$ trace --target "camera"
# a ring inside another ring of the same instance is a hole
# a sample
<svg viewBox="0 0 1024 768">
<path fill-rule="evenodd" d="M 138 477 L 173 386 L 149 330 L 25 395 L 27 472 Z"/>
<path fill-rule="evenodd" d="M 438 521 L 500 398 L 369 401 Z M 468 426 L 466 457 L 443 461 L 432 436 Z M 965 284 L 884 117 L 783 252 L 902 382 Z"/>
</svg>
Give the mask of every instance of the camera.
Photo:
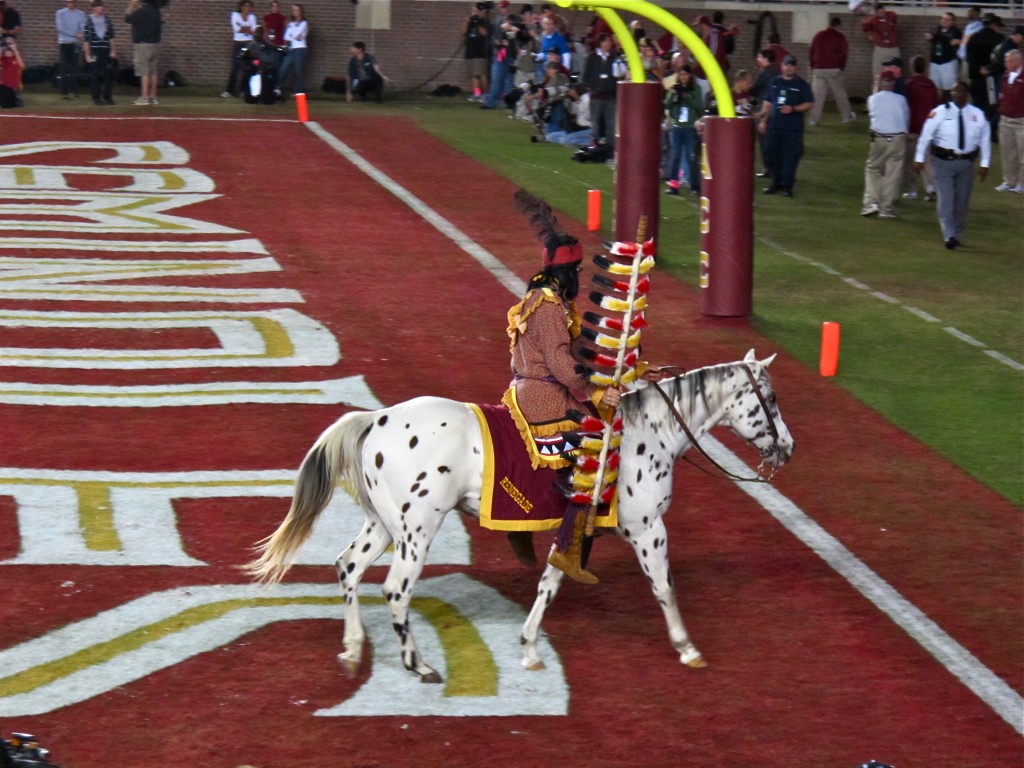
<svg viewBox="0 0 1024 768">
<path fill-rule="evenodd" d="M 50 768 L 60 768 L 49 761 L 49 751 L 40 746 L 33 735 L 25 733 L 11 733 L 11 740 L 2 740 L 0 759 L 0 764 L 14 768 L 34 768 L 40 766 L 46 766 Z"/>
</svg>

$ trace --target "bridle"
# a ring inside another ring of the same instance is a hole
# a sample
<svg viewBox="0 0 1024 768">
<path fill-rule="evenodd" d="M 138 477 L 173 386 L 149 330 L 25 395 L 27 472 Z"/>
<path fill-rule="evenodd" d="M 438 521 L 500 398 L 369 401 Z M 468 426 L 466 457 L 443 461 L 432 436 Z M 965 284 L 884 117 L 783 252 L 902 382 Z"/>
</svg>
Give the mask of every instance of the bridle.
<svg viewBox="0 0 1024 768">
<path fill-rule="evenodd" d="M 652 382 L 652 386 L 662 398 L 674 419 L 700 454 L 723 475 L 738 482 L 769 482 L 773 479 L 776 469 L 774 465 L 767 464 L 768 457 L 778 453 L 779 433 L 768 405 L 748 364 L 744 363 L 741 365 L 766 417 L 773 441 L 772 446 L 767 452 L 761 452 L 762 460 L 757 468 L 755 477 L 741 477 L 724 468 L 713 459 L 701 446 L 672 400 L 661 387 L 659 382 Z M 714 476 L 714 474 L 685 456 L 682 458 L 702 472 Z M 703 386 L 701 386 L 701 394 L 706 407 L 710 412 Z M 686 374 L 685 369 L 671 366 L 671 370 L 679 370 Z"/>
</svg>

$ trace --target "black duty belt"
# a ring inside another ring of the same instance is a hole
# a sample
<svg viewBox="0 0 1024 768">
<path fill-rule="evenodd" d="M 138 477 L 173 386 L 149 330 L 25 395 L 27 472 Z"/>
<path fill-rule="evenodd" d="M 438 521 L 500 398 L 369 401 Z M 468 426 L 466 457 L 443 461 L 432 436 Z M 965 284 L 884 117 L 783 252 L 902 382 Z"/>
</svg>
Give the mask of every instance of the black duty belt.
<svg viewBox="0 0 1024 768">
<path fill-rule="evenodd" d="M 887 141 L 891 141 L 897 137 L 907 135 L 904 133 L 881 133 L 873 131 L 870 131 L 870 137 L 873 141 L 876 138 L 882 138 Z"/>
<path fill-rule="evenodd" d="M 931 152 L 934 157 L 944 160 L 967 160 L 972 161 L 979 155 L 979 148 L 969 153 L 959 153 L 953 150 L 932 146 Z"/>
</svg>

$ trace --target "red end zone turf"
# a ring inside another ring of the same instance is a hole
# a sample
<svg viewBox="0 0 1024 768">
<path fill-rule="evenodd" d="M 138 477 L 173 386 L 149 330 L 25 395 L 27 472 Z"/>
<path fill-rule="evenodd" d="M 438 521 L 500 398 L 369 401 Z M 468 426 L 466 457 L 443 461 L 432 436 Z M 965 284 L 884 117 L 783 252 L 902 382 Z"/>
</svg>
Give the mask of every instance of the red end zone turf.
<svg viewBox="0 0 1024 768">
<path fill-rule="evenodd" d="M 0 729 L 34 731 L 64 766 L 366 766 L 517 763 L 524 766 L 593 765 L 855 766 L 873 757 L 901 766 L 987 766 L 1020 764 L 1021 742 L 1015 731 L 889 619 L 735 486 L 679 464 L 670 528 L 672 560 L 684 621 L 711 666 L 700 672 L 681 667 L 668 643 L 661 614 L 628 547 L 608 537 L 597 542 L 592 566 L 603 582 L 593 589 L 567 583 L 544 623 L 570 689 L 568 716 L 314 716 L 370 686 L 377 658 L 398 655 L 393 636 L 375 645 L 357 681 L 345 678 L 333 657 L 341 650 L 342 617 L 278 622 L 76 704 L 33 716 L 0 714 Z M 239 230 L 237 235 L 176 236 L 178 240 L 256 238 L 281 271 L 133 281 L 145 285 L 292 289 L 303 300 L 244 304 L 0 300 L 0 312 L 189 313 L 293 310 L 323 325 L 340 345 L 341 359 L 327 365 L 106 369 L 5 366 L 4 382 L 128 387 L 241 382 L 297 382 L 361 376 L 385 405 L 425 393 L 495 403 L 509 379 L 504 313 L 516 298 L 461 249 L 300 124 L 285 122 L 7 120 L 3 141 L 171 142 L 189 152 L 188 166 L 213 180 L 214 196 L 173 212 Z M 1020 519 L 1018 510 L 784 354 L 770 368 L 784 416 L 798 444 L 793 462 L 776 477 L 776 487 L 1018 692 L 1022 673 Z M 0 404 L 0 468 L 140 474 L 293 470 L 318 433 L 347 409 L 344 405 L 289 402 L 140 408 L 60 407 Z M 238 569 L 253 543 L 274 530 L 288 508 L 286 498 L 241 496 L 176 500 L 173 512 L 184 552 L 205 566 L 1 565 L 0 652 L 163 589 L 246 583 Z M 401 120 L 338 119 L 322 125 L 525 279 L 538 267 L 538 246 L 511 206 L 512 185 Z M 644 349 L 650 359 L 693 367 L 740 358 L 753 345 L 762 357 L 777 350 L 745 324 L 701 319 L 693 292 L 655 273 Z M 135 334 L 121 329 L 55 330 L 0 328 L 1 346 L 215 350 L 222 337 L 193 327 Z M 525 609 L 532 603 L 537 574 L 520 569 L 501 536 L 468 526 L 473 564 L 428 566 L 425 577 L 462 572 Z M 4 164 L 90 166 L 110 153 L 92 147 L 0 159 Z M 15 558 L 20 535 L 12 497 L 0 494 L 0 557 Z M 334 572 L 328 561 L 294 568 L 288 582 L 332 584 Z M 1 256 L 111 258 L 110 254 L 4 248 Z M 59 664 L 34 670 L 34 686 L 65 672 Z M 109 182 L 70 176 L 80 189 L 106 189 Z M 725 439 L 741 458 L 754 461 L 752 450 Z M 140 235 L 96 234 L 97 238 L 146 240 Z M 517 627 L 502 650 L 517 653 Z M 384 568 L 374 568 L 366 581 L 381 582 Z M 7 677 L 0 693 L 17 689 Z"/>
</svg>

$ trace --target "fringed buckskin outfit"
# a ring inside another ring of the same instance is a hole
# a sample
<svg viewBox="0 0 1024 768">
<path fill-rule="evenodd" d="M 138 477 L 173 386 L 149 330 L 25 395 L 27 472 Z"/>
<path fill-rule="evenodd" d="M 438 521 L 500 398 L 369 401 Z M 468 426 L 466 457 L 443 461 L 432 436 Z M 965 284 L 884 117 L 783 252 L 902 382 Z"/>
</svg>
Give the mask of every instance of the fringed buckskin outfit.
<svg viewBox="0 0 1024 768">
<path fill-rule="evenodd" d="M 553 438 L 578 427 L 578 423 L 567 416 L 570 411 L 593 412 L 603 390 L 589 382 L 586 376 L 576 371 L 577 361 L 572 353 L 573 344 L 580 334 L 580 320 L 574 302 L 563 301 L 550 287 L 533 289 L 507 313 L 513 379 L 501 402 L 508 406 L 528 446 L 533 467 L 561 468 L 571 465 L 571 460 L 557 454 L 545 454 L 535 440 Z"/>
</svg>

